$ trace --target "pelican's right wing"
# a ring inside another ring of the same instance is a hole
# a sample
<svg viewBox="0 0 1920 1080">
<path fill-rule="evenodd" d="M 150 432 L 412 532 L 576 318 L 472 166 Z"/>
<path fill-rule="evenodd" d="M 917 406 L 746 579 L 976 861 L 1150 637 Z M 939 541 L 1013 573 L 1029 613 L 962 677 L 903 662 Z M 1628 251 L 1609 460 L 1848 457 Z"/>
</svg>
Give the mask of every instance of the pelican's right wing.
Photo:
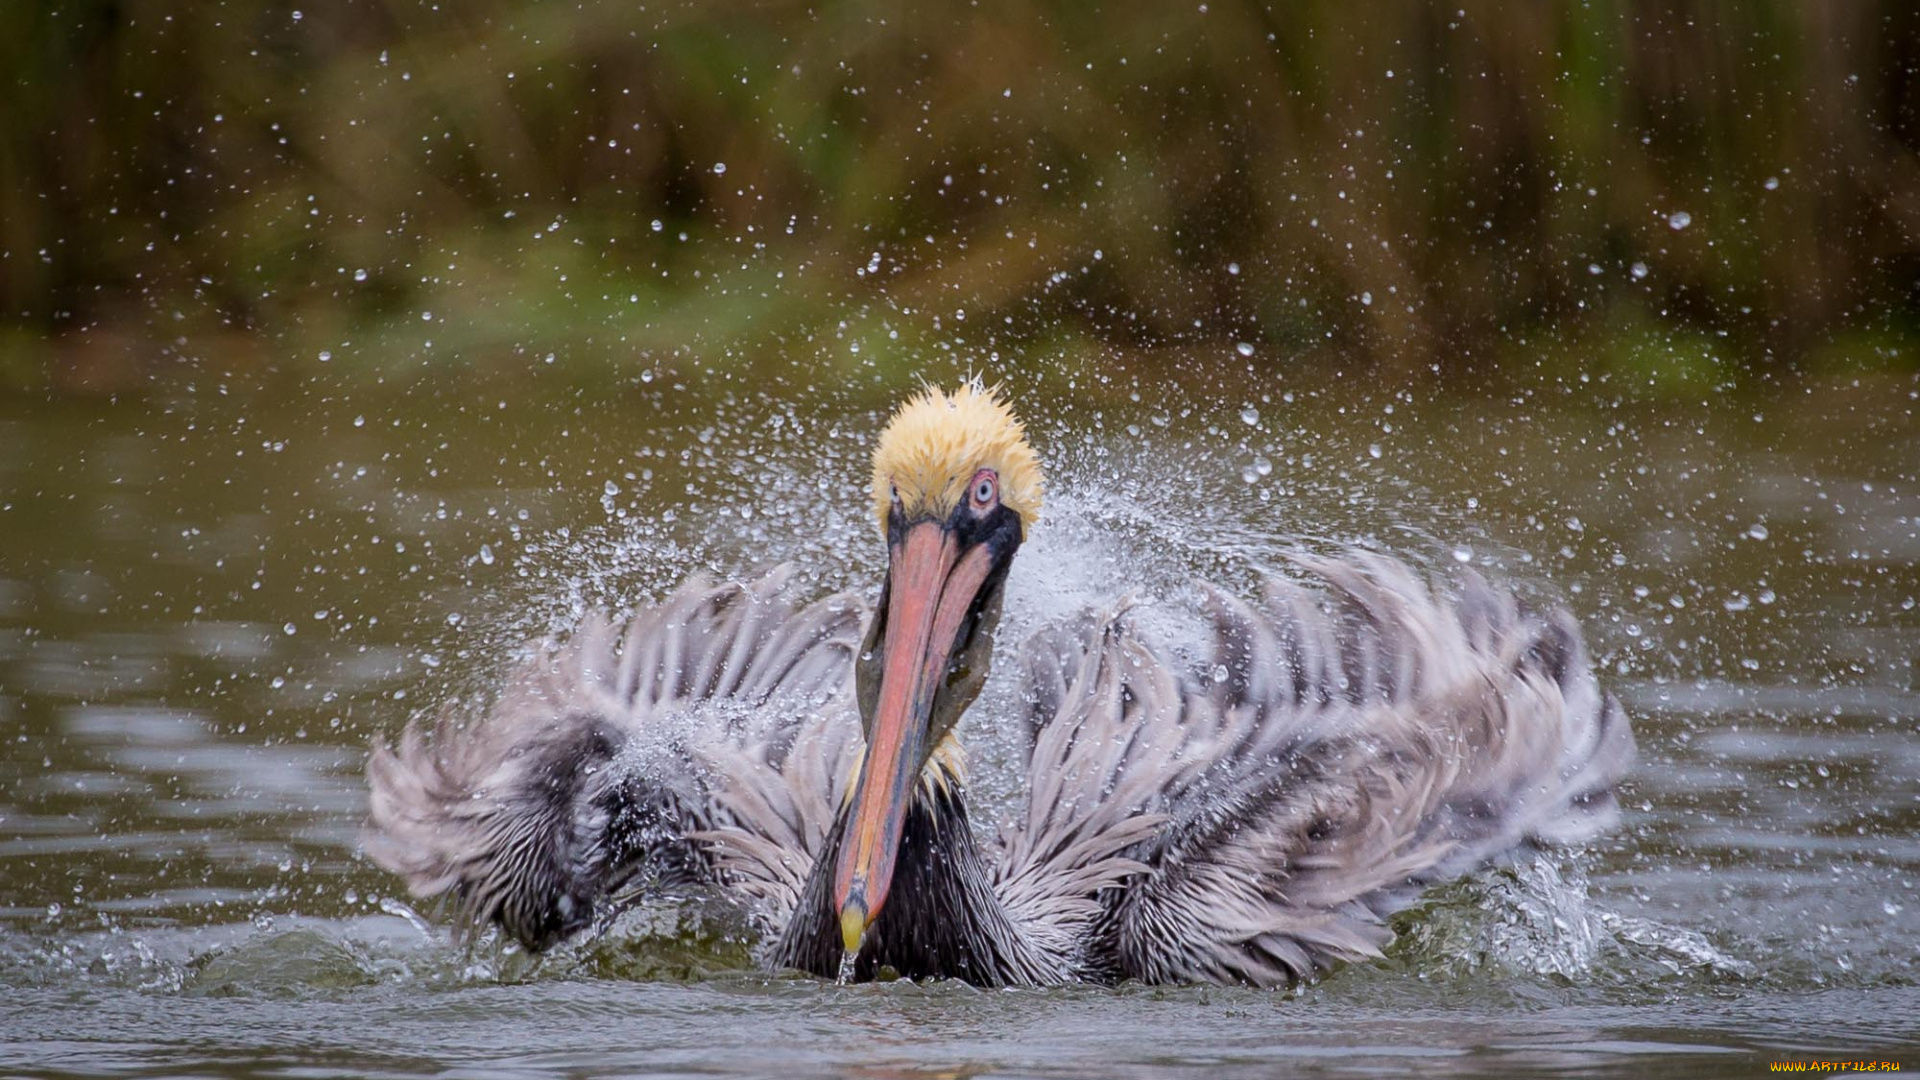
<svg viewBox="0 0 1920 1080">
<path fill-rule="evenodd" d="M 623 624 L 593 614 L 561 645 L 539 649 L 510 674 L 495 705 L 475 723 L 448 715 L 431 724 L 410 723 L 395 748 L 376 741 L 367 769 L 372 789 L 368 853 L 379 864 L 405 878 L 416 897 L 451 896 L 463 926 L 495 922 L 532 949 L 545 947 L 590 924 L 597 902 L 631 883 L 715 882 L 730 888 L 773 922 L 784 918 L 828 828 L 861 741 L 849 677 L 864 609 L 853 597 L 834 595 L 797 609 L 784 599 L 784 567 L 746 585 L 695 579 Z"/>
<path fill-rule="evenodd" d="M 1392 938 L 1384 920 L 1429 882 L 1457 874 L 1523 841 L 1577 841 L 1612 822 L 1612 787 L 1633 759 L 1633 741 L 1617 702 L 1597 687 L 1577 629 L 1564 612 L 1537 613 L 1475 576 L 1435 589 L 1391 559 L 1354 552 L 1343 559 L 1300 558 L 1321 587 L 1273 578 L 1257 605 L 1210 593 L 1213 651 L 1195 668 L 1174 663 L 1144 640 L 1124 612 L 1094 623 L 1077 647 L 1053 634 L 1029 648 L 1029 685 L 1037 722 L 1027 816 L 1006 834 L 1000 878 L 1012 912 L 1034 896 L 1073 898 L 1067 873 L 1090 856 L 1137 865 L 1125 882 L 1106 881 L 1084 953 L 1090 974 L 1157 982 L 1288 983 L 1345 960 L 1374 956 Z"/>
</svg>

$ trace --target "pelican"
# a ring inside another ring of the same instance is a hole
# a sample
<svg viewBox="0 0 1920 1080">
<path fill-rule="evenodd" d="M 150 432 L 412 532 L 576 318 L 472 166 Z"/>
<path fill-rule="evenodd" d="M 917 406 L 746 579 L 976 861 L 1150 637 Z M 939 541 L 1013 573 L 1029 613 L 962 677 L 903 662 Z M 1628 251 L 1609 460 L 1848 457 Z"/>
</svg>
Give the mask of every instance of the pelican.
<svg viewBox="0 0 1920 1080">
<path fill-rule="evenodd" d="M 1635 755 L 1624 711 L 1596 682 L 1578 627 L 1564 610 L 1537 610 L 1474 574 L 1437 578 L 1381 554 L 1299 555 L 1250 602 L 1196 585 L 1208 632 L 1195 658 L 1156 639 L 1126 603 L 1041 629 L 1020 648 L 1025 802 L 991 832 L 971 820 L 959 723 L 987 679 L 1009 568 L 1042 509 L 1042 469 L 1021 425 L 1000 393 L 971 383 L 949 393 L 931 387 L 901 405 L 876 441 L 871 505 L 889 560 L 873 604 L 842 594 L 800 603 L 786 569 L 735 583 L 696 579 L 623 621 L 599 614 L 519 664 L 481 719 L 421 718 L 371 753 L 368 854 L 422 897 L 446 897 L 463 928 L 494 924 L 533 951 L 554 946 L 633 896 L 699 885 L 738 903 L 760 935 L 755 958 L 767 968 L 866 981 L 883 972 L 993 986 L 1122 981 L 1283 986 L 1379 955 L 1393 937 L 1386 920 L 1430 883 L 1460 875 L 1524 846 L 1580 843 L 1618 819 L 1613 788 Z"/>
</svg>

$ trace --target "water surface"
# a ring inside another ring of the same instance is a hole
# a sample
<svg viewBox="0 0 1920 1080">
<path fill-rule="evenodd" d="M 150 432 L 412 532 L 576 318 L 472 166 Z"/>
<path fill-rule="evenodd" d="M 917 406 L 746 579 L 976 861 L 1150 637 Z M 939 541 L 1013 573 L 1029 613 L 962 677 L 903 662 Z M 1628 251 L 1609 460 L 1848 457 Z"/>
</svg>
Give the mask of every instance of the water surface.
<svg viewBox="0 0 1920 1080">
<path fill-rule="evenodd" d="M 1598 381 L 1486 398 L 1216 377 L 1184 386 L 1097 384 L 1055 373 L 1014 382 L 1052 475 L 1046 517 L 1013 572 L 1003 650 L 1039 621 L 1116 594 L 1177 595 L 1195 573 L 1241 588 L 1293 546 L 1365 541 L 1444 567 L 1467 562 L 1575 609 L 1610 685 L 1628 703 L 1642 750 L 1621 831 L 1586 850 L 1518 863 L 1436 891 L 1404 919 L 1391 957 L 1294 992 L 1141 988 L 985 992 L 947 984 L 840 987 L 753 971 L 732 921 L 698 902 L 634 911 L 602 937 L 536 960 L 491 941 L 460 949 L 358 852 L 366 742 L 423 709 L 486 699 L 500 666 L 524 641 L 568 627 L 586 606 L 636 604 L 697 569 L 730 574 L 789 558 L 820 588 L 872 589 L 880 563 L 861 493 L 865 454 L 893 387 L 835 391 L 689 376 L 582 389 L 527 382 L 231 391 L 212 377 L 131 401 L 0 402 L 0 1073 L 24 1075 L 580 1076 L 702 1073 L 1081 1075 L 1348 1073 L 1747 1075 L 1782 1057 L 1895 1060 L 1920 1068 L 1920 427 L 1912 378 L 1648 405 Z M 1003 679 L 970 723 L 990 765 Z M 981 768 L 982 800 L 1014 797 L 1009 777 Z"/>
</svg>

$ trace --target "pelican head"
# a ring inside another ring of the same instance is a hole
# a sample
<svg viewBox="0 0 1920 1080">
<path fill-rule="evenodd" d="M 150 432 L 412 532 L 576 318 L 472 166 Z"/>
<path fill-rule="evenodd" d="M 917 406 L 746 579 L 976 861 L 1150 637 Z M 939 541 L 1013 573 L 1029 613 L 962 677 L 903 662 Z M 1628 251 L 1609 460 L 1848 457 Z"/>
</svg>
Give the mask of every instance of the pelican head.
<svg viewBox="0 0 1920 1080">
<path fill-rule="evenodd" d="M 866 757 L 854 787 L 835 872 L 833 898 L 847 952 L 853 953 L 887 898 L 910 799 L 933 751 L 977 694 L 989 670 L 992 628 L 999 618 L 1003 584 L 1015 552 L 1040 511 L 1042 481 L 1039 466 L 1021 425 L 995 390 L 969 383 L 950 394 L 931 387 L 901 406 L 877 440 L 873 465 L 873 506 L 890 555 L 886 578 L 857 666 L 858 699 L 867 738 Z"/>
</svg>

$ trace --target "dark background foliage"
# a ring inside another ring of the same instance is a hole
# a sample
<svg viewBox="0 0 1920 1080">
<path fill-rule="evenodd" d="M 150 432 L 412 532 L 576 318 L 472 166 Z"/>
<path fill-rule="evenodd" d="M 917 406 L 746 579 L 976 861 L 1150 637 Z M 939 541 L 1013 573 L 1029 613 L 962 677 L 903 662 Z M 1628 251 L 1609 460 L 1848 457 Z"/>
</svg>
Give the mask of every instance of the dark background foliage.
<svg viewBox="0 0 1920 1080">
<path fill-rule="evenodd" d="M 1255 346 L 1256 363 L 1375 368 L 1458 383 L 1517 368 L 1601 373 L 1658 390 L 1874 368 L 1912 369 L 1920 325 L 1920 9 L 1903 1 L 1296 3 L 659 4 L 525 0 L 74 0 L 0 5 L 0 385 L 27 392 L 132 389 L 193 369 L 239 376 L 336 370 L 391 379 L 448 365 L 495 371 L 554 357 L 590 366 L 904 365 L 934 349 L 991 354 L 1076 349 L 1152 367 L 1193 351 Z"/>
</svg>

